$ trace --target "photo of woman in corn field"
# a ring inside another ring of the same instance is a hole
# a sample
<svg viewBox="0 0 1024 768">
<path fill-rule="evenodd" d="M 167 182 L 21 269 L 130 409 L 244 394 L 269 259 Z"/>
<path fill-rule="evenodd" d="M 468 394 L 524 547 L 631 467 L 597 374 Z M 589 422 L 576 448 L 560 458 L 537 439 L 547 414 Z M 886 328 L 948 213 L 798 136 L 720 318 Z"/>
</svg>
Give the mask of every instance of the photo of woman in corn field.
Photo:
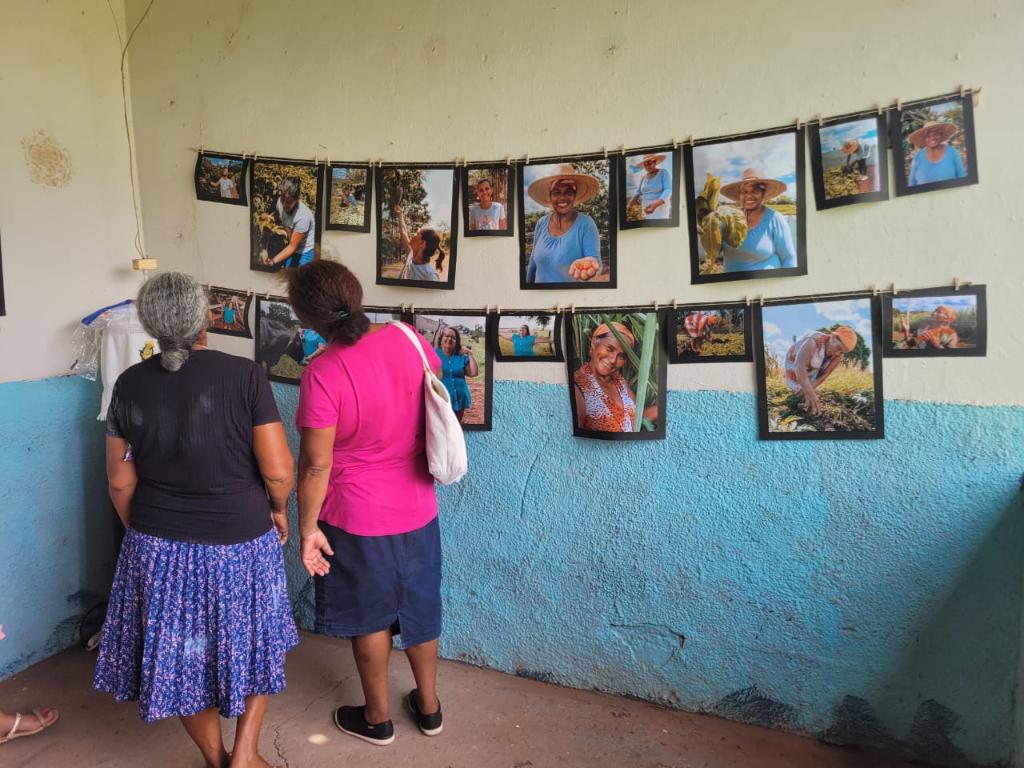
<svg viewBox="0 0 1024 768">
<path fill-rule="evenodd" d="M 634 155 L 620 155 L 620 177 L 623 188 L 620 195 L 620 228 L 625 229 L 644 227 L 673 227 L 679 225 L 679 209 L 678 204 L 680 152 L 672 147 Z"/>
<path fill-rule="evenodd" d="M 376 169 L 377 203 L 377 284 L 446 289 L 454 289 L 457 239 L 453 231 L 453 223 L 457 221 L 457 201 L 456 170 L 454 166 L 410 166 L 380 168 Z"/>
<path fill-rule="evenodd" d="M 974 184 L 978 182 L 973 121 L 973 97 L 969 93 L 962 96 L 942 98 L 904 107 L 896 111 L 892 124 L 892 140 L 896 169 L 897 195 L 902 195 Z"/>
<path fill-rule="evenodd" d="M 522 289 L 545 288 L 614 288 L 616 284 L 616 193 L 612 178 L 613 160 L 565 158 L 557 162 L 525 165 L 521 167 L 518 193 L 520 204 L 520 285 Z"/>
<path fill-rule="evenodd" d="M 569 327 L 567 338 L 569 346 L 568 362 L 574 435 L 615 440 L 629 440 L 663 438 L 665 434 L 665 398 L 667 371 L 659 312 L 610 311 L 606 313 L 573 313 L 568 316 Z"/>
<path fill-rule="evenodd" d="M 817 301 L 792 300 L 755 308 L 754 320 L 755 344 L 758 349 L 758 396 L 760 433 L 762 439 L 880 438 L 884 437 L 881 366 L 879 301 L 869 296 Z"/>
<path fill-rule="evenodd" d="M 691 282 L 697 283 L 806 274 L 803 181 L 803 129 L 787 129 L 770 134 L 736 140 L 719 140 L 685 147 L 687 196 L 692 202 L 688 212 L 691 255 Z"/>
<path fill-rule="evenodd" d="M 250 163 L 249 159 L 233 155 L 222 155 L 199 152 L 194 175 L 196 197 L 201 200 L 247 206 L 248 202 L 245 183 Z"/>
<path fill-rule="evenodd" d="M 359 232 L 370 232 L 370 213 L 372 201 L 372 187 L 369 167 L 362 165 L 343 165 L 331 164 L 327 170 L 327 185 L 328 213 L 326 229 Z"/>
<path fill-rule="evenodd" d="M 929 356 L 982 356 L 986 355 L 987 331 L 985 286 L 961 286 L 958 291 L 948 287 L 902 292 L 895 296 L 886 296 L 883 305 L 883 317 L 885 322 L 886 356 L 912 357 Z"/>
<path fill-rule="evenodd" d="M 818 210 L 858 203 L 888 199 L 887 147 L 884 114 L 873 114 L 869 116 L 837 121 L 828 124 L 810 123 L 810 142 L 813 178 Z"/>
<path fill-rule="evenodd" d="M 252 199 L 250 209 L 250 269 L 273 272 L 306 264 L 317 258 L 320 240 L 319 222 L 321 218 L 322 200 L 321 167 L 313 163 L 282 161 L 257 160 L 252 163 Z"/>
<path fill-rule="evenodd" d="M 708 362 L 748 362 L 752 360 L 752 350 L 750 340 L 749 308 L 742 304 L 725 304 L 716 307 L 680 308 L 673 310 L 670 315 L 669 337 L 674 343 L 670 348 L 672 363 Z"/>
</svg>

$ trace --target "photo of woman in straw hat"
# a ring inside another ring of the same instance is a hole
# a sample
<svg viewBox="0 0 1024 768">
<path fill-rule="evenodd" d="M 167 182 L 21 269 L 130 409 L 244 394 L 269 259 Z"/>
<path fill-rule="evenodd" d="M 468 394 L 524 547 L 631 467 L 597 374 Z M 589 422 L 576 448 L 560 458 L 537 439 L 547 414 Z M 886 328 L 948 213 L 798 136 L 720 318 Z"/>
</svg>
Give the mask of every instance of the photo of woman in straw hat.
<svg viewBox="0 0 1024 768">
<path fill-rule="evenodd" d="M 799 275 L 806 274 L 804 197 L 803 192 L 803 129 L 784 129 L 747 138 L 712 140 L 685 147 L 687 198 L 692 201 L 688 208 L 691 257 L 691 282 L 698 283 Z"/>
<path fill-rule="evenodd" d="M 974 145 L 972 97 L 969 93 L 961 97 L 946 97 L 906 106 L 896 112 L 893 122 L 893 135 L 894 161 L 902 173 L 897 174 L 897 194 L 901 195 L 978 183 Z"/>
<path fill-rule="evenodd" d="M 801 439 L 880 438 L 884 437 L 881 365 L 881 323 L 879 298 L 867 294 L 840 299 L 811 300 L 799 299 L 774 301 L 764 306 L 753 306 L 760 435 L 762 439 Z"/>
<path fill-rule="evenodd" d="M 614 288 L 616 283 L 614 206 L 613 161 L 602 158 L 562 158 L 555 162 L 523 165 L 519 175 L 521 288 Z"/>
<path fill-rule="evenodd" d="M 680 152 L 670 147 L 666 147 L 632 155 L 621 155 L 620 176 L 622 187 L 620 198 L 620 228 L 625 229 L 644 227 L 673 227 L 679 225 L 679 174 Z"/>
<path fill-rule="evenodd" d="M 888 199 L 887 133 L 884 114 L 874 114 L 833 121 L 825 120 L 809 124 L 812 171 L 817 210 L 847 205 Z"/>
</svg>

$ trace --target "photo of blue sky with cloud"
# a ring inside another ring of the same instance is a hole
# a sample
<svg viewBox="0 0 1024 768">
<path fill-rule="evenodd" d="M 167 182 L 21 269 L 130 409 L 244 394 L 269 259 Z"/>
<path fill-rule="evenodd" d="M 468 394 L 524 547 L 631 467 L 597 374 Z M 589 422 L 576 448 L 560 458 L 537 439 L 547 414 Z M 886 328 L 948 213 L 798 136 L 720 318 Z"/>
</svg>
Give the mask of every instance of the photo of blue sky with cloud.
<svg viewBox="0 0 1024 768">
<path fill-rule="evenodd" d="M 563 163 L 531 165 L 522 168 L 524 190 L 528 190 L 531 184 L 538 179 L 559 172 Z M 524 194 L 524 213 L 549 212 L 550 208 L 540 205 L 527 194 Z M 605 163 L 603 172 L 595 175 L 603 189 L 608 187 L 608 169 L 611 163 Z"/>
<path fill-rule="evenodd" d="M 723 185 L 740 180 L 743 170 L 752 167 L 763 173 L 768 177 L 780 180 L 787 185 L 786 194 L 794 199 L 798 197 L 796 182 L 796 144 L 792 132 L 775 135 L 693 147 L 693 158 L 695 190 L 703 189 L 707 172 L 719 177 Z"/>
<path fill-rule="evenodd" d="M 765 349 L 781 363 L 791 345 L 804 334 L 839 323 L 849 326 L 859 334 L 870 352 L 872 345 L 871 298 L 825 301 L 802 304 L 769 305 L 762 308 L 762 324 Z M 872 370 L 873 362 L 869 354 L 868 372 Z"/>
</svg>

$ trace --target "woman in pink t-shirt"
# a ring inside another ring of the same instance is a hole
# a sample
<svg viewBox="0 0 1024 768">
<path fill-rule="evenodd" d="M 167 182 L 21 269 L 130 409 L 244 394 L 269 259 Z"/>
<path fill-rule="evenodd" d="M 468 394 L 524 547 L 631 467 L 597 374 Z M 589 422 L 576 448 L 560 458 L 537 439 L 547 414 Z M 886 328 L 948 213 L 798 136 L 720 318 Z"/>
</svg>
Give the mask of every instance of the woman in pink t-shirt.
<svg viewBox="0 0 1024 768">
<path fill-rule="evenodd" d="M 423 734 L 436 735 L 442 731 L 441 709 L 436 693 L 438 640 L 441 629 L 441 558 L 436 495 L 425 454 L 422 359 L 402 330 L 388 325 L 372 333 L 362 307 L 362 288 L 353 273 L 337 262 L 317 261 L 289 272 L 288 298 L 298 318 L 330 342 L 328 348 L 308 366 L 302 377 L 296 423 L 301 432 L 298 496 L 303 566 L 315 579 L 316 606 L 315 627 L 319 633 L 350 638 L 365 697 L 365 706 L 339 706 L 334 715 L 340 730 L 374 744 L 389 744 L 395 739 L 388 703 L 388 663 L 393 635 L 399 635 L 418 685 L 406 698 Z M 441 369 L 435 351 L 416 335 L 433 368 Z"/>
</svg>

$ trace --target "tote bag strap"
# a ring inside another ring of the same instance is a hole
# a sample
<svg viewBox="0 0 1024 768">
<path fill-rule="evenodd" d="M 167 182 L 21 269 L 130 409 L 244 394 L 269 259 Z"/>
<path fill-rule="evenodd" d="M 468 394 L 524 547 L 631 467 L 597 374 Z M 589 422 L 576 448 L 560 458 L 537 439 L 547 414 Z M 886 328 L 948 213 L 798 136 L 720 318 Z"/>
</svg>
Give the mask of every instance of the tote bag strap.
<svg viewBox="0 0 1024 768">
<path fill-rule="evenodd" d="M 416 337 L 415 333 L 407 327 L 405 323 L 392 320 L 389 324 L 401 330 L 407 337 L 416 349 L 421 358 L 425 371 L 431 372 L 429 362 L 421 345 Z"/>
</svg>

